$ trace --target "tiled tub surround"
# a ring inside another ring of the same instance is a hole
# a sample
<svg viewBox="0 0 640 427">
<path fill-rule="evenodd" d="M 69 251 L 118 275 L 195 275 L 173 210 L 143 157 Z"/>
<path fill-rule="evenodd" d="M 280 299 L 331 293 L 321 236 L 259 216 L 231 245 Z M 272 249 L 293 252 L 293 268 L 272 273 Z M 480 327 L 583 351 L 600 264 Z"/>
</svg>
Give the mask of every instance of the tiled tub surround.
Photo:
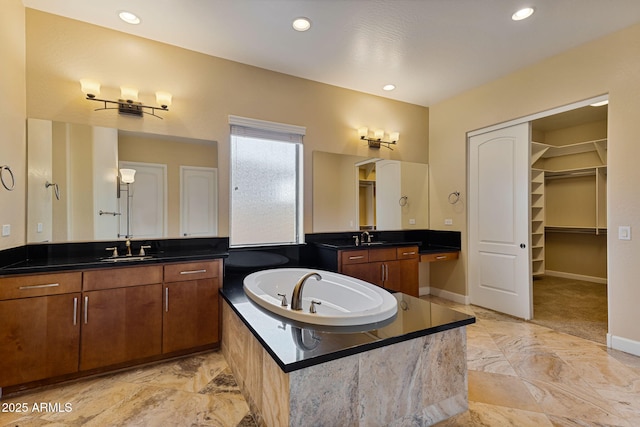
<svg viewBox="0 0 640 427">
<path fill-rule="evenodd" d="M 394 294 L 399 302 L 399 314 L 389 321 L 374 324 L 373 329 L 347 332 L 303 329 L 301 325 L 269 314 L 243 296 L 241 286 L 223 290 L 222 318 L 223 332 L 221 349 L 260 425 L 272 426 L 328 425 L 357 426 L 431 425 L 467 410 L 466 325 L 475 322 L 474 318 L 432 303 L 401 294 Z"/>
</svg>

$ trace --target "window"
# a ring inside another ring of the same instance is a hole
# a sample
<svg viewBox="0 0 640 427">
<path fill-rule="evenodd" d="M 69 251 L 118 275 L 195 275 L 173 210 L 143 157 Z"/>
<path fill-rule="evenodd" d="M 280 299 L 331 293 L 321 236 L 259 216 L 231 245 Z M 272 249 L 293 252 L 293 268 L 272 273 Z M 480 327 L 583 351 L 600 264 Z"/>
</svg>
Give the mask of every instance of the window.
<svg viewBox="0 0 640 427">
<path fill-rule="evenodd" d="M 302 190 L 302 154 L 303 150 L 302 139 L 306 129 L 294 126 L 230 116 L 231 132 L 231 178 L 230 201 L 230 243 L 231 247 L 303 243 L 302 208 L 303 201 Z"/>
</svg>

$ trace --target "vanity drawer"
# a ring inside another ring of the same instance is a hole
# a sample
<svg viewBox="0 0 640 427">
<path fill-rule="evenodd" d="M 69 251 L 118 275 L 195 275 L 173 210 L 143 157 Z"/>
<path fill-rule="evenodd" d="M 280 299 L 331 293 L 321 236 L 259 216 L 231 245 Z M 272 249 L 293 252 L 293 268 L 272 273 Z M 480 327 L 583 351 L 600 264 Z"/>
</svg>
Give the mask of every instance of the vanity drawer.
<svg viewBox="0 0 640 427">
<path fill-rule="evenodd" d="M 365 263 L 369 262 L 369 251 L 365 249 L 366 250 L 341 251 L 340 255 L 341 259 L 341 265 L 352 264 Z"/>
<path fill-rule="evenodd" d="M 202 262 L 197 262 L 173 264 L 164 265 L 164 282 L 174 282 L 218 277 L 218 265 L 219 261 L 200 261 Z"/>
<path fill-rule="evenodd" d="M 401 260 L 402 259 L 411 259 L 418 258 L 419 256 L 418 247 L 416 246 L 412 246 L 408 247 L 400 247 L 396 248 L 397 254 L 397 259 Z"/>
<path fill-rule="evenodd" d="M 456 251 L 452 252 L 444 252 L 440 253 L 424 254 L 420 256 L 420 262 L 429 262 L 444 261 L 458 259 L 459 257 L 459 252 Z"/>
<path fill-rule="evenodd" d="M 79 292 L 81 291 L 82 277 L 82 272 L 72 272 L 68 273 L 61 273 L 34 275 L 17 276 L 2 278 L 0 280 L 0 300 L 5 300 L 29 297 L 43 296 Z"/>
<path fill-rule="evenodd" d="M 152 266 L 144 266 L 104 269 L 85 271 L 83 281 L 83 291 L 107 289 L 162 283 L 162 266 L 158 265 Z"/>
<path fill-rule="evenodd" d="M 369 250 L 369 261 L 371 262 L 386 261 L 397 260 L 397 248 L 393 247 L 389 248 L 373 249 Z"/>
</svg>

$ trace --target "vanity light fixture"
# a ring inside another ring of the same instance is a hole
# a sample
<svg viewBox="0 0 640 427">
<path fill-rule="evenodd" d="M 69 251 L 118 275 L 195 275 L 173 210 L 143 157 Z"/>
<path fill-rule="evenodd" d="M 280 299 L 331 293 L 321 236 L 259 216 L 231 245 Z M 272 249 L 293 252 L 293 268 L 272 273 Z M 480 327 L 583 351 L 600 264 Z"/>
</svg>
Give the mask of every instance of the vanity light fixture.
<svg viewBox="0 0 640 427">
<path fill-rule="evenodd" d="M 136 171 L 135 169 L 131 169 L 121 168 L 120 171 L 121 181 L 126 184 L 129 184 L 135 182 L 135 175 Z"/>
<path fill-rule="evenodd" d="M 80 79 L 81 89 L 86 96 L 86 99 L 103 103 L 103 107 L 95 109 L 94 111 L 116 109 L 122 114 L 140 117 L 146 114 L 162 119 L 162 117 L 156 114 L 156 111 L 169 111 L 168 108 L 171 104 L 172 96 L 169 92 L 156 92 L 156 101 L 160 106 L 149 106 L 138 102 L 138 89 L 126 86 L 121 87 L 121 93 L 120 97 L 117 101 L 98 98 L 100 91 L 100 83 L 90 79 Z"/>
<path fill-rule="evenodd" d="M 385 132 L 381 129 L 376 129 L 374 132 L 373 138 L 369 137 L 369 129 L 366 127 L 358 128 L 358 135 L 361 140 L 367 141 L 370 148 L 380 148 L 382 144 L 386 144 L 386 148 L 393 150 L 390 146 L 396 144 L 399 139 L 399 132 L 389 132 L 389 141 L 384 141 L 384 136 Z"/>
<path fill-rule="evenodd" d="M 131 210 L 131 200 L 133 196 L 130 185 L 135 182 L 135 177 L 136 169 L 121 168 L 118 176 L 117 177 L 117 198 L 120 199 L 122 191 L 127 193 L 126 206 L 126 234 L 124 237 L 128 238 L 132 237 L 130 228 Z M 118 237 L 122 237 L 119 234 Z"/>
</svg>

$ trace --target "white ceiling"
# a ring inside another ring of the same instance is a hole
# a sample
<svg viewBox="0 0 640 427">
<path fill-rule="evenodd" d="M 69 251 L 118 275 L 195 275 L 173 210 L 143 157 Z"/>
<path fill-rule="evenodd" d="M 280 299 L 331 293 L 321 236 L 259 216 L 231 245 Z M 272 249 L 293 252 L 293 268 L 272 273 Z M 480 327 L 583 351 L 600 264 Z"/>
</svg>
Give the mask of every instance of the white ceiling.
<svg viewBox="0 0 640 427">
<path fill-rule="evenodd" d="M 415 104 L 427 106 L 568 49 L 640 21 L 640 0 L 132 0 L 23 0 L 24 6 L 110 28 L 204 53 L 300 77 Z M 528 20 L 517 22 L 511 20 L 511 13 L 523 6 L 533 6 L 537 12 Z M 119 20 L 117 12 L 123 10 L 134 12 L 141 17 L 142 23 L 134 27 Z M 311 18 L 312 28 L 304 33 L 293 31 L 291 21 L 300 16 Z M 382 86 L 388 83 L 396 84 L 396 90 L 384 93 Z"/>
</svg>

